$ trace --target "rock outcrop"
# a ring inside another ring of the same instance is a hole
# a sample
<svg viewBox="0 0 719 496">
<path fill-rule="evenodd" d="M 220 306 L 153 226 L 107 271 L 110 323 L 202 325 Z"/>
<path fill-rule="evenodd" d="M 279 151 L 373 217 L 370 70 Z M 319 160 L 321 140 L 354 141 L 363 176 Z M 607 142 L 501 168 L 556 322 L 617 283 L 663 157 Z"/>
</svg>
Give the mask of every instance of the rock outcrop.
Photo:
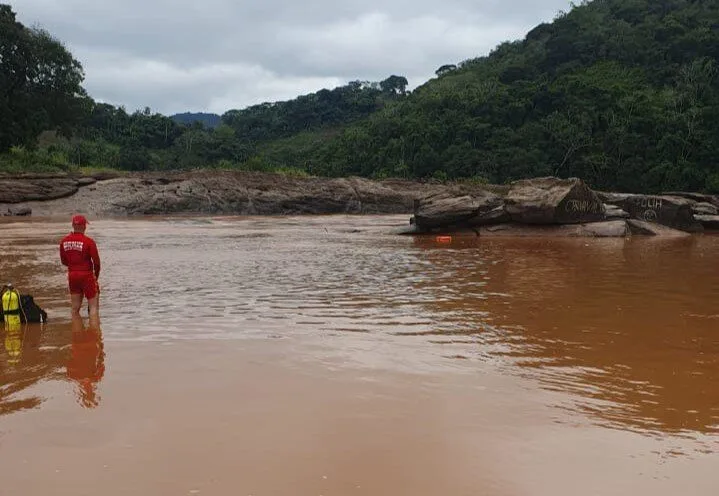
<svg viewBox="0 0 719 496">
<path fill-rule="evenodd" d="M 522 224 L 541 224 L 552 225 L 601 221 L 606 219 L 605 206 L 596 194 L 579 179 L 561 179 L 548 177 L 513 182 L 505 196 L 487 191 L 481 191 L 471 195 L 453 196 L 447 192 L 440 195 L 423 198 L 416 207 L 412 222 L 421 230 L 474 228 L 488 225 L 512 222 Z M 621 215 L 617 208 L 614 215 Z"/>
<path fill-rule="evenodd" d="M 710 203 L 704 202 L 700 202 L 693 205 L 692 208 L 694 215 L 719 215 L 719 208 Z"/>
<path fill-rule="evenodd" d="M 455 197 L 446 192 L 426 198 L 416 207 L 413 220 L 419 230 L 431 230 L 435 228 L 451 226 L 455 228 L 469 228 L 508 221 L 509 217 L 503 207 L 504 199 L 498 195 L 485 191 L 473 196 L 467 195 Z"/>
<path fill-rule="evenodd" d="M 44 201 L 68 197 L 78 192 L 79 185 L 77 180 L 66 176 L 51 175 L 43 176 L 33 176 L 9 178 L 0 177 L 0 203 L 12 204 L 40 200 Z"/>
<path fill-rule="evenodd" d="M 650 195 L 605 193 L 600 195 L 605 203 L 616 206 L 627 212 L 631 218 L 659 224 L 669 227 L 689 232 L 702 232 L 702 226 L 694 217 L 693 206 L 695 202 L 691 200 L 672 196 L 654 196 Z"/>
<path fill-rule="evenodd" d="M 111 210 L 129 215 L 192 213 L 256 215 L 363 213 L 401 213 L 411 211 L 414 200 L 413 190 L 358 178 L 327 179 L 309 178 L 292 178 L 280 175 L 217 173 L 212 175 L 198 176 L 193 175 L 165 176 L 151 179 L 133 180 L 124 180 L 121 185 L 103 183 L 97 185 L 97 190 L 103 190 L 113 198 Z M 117 186 L 123 187 L 124 192 L 117 191 Z"/>
<path fill-rule="evenodd" d="M 695 219 L 702 224 L 705 230 L 719 231 L 719 215 L 694 215 Z"/>
<path fill-rule="evenodd" d="M 32 209 L 29 207 L 20 205 L 22 206 L 11 206 L 7 208 L 5 212 L 0 213 L 0 215 L 5 216 L 28 216 L 32 214 Z"/>
<path fill-rule="evenodd" d="M 597 195 L 584 182 L 577 178 L 561 179 L 550 177 L 530 179 L 513 182 L 510 190 L 505 200 L 505 210 L 509 215 L 512 221 L 525 224 L 565 224 L 600 221 L 605 219 L 605 209 L 604 205 Z"/>
<path fill-rule="evenodd" d="M 716 228 L 717 210 L 710 195 L 683 193 L 681 197 L 665 195 L 659 196 L 595 192 L 578 178 L 562 179 L 548 177 L 513 182 L 506 195 L 485 196 L 465 195 L 458 197 L 445 196 L 418 201 L 411 223 L 415 223 L 413 233 L 472 230 L 478 235 L 505 236 L 537 236 L 550 235 L 596 237 L 621 237 L 633 235 L 668 236 L 681 236 Z"/>
<path fill-rule="evenodd" d="M 116 176 L 95 176 L 87 178 L 73 178 L 66 176 L 1 178 L 0 212 L 21 205 L 32 210 L 33 215 L 64 215 L 77 212 L 92 216 L 123 216 L 189 214 L 244 215 L 329 214 L 340 213 L 375 214 L 412 213 L 415 199 L 449 192 L 453 195 L 474 194 L 480 191 L 479 187 L 446 185 L 438 183 L 400 180 L 374 181 L 358 177 L 340 178 L 297 177 L 279 174 L 236 171 L 190 171 L 192 172 L 138 173 Z"/>
<path fill-rule="evenodd" d="M 656 196 L 618 193 L 595 192 L 579 179 L 540 178 L 518 181 L 506 186 L 396 180 L 374 181 L 356 177 L 336 179 L 238 171 L 206 171 L 137 173 L 122 175 L 112 173 L 83 177 L 64 175 L 46 175 L 0 176 L 0 215 L 64 215 L 79 213 L 95 216 L 170 215 L 174 214 L 223 215 L 370 214 L 391 214 L 412 213 L 410 224 L 397 232 L 416 234 L 461 231 L 488 236 L 571 236 L 616 237 L 635 235 L 678 236 L 705 230 L 719 230 L 719 197 L 699 193 L 671 192 Z"/>
</svg>

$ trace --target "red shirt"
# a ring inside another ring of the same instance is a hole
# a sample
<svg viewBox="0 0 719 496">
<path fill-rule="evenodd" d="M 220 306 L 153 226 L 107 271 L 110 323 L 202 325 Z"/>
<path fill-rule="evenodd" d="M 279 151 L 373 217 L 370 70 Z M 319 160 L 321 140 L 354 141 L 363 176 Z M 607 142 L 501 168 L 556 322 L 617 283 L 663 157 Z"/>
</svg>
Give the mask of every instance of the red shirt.
<svg viewBox="0 0 719 496">
<path fill-rule="evenodd" d="M 62 264 L 68 267 L 68 271 L 73 272 L 93 272 L 97 278 L 100 272 L 100 260 L 97 247 L 93 239 L 81 233 L 75 233 L 73 232 L 64 237 L 60 243 L 60 256 Z"/>
</svg>

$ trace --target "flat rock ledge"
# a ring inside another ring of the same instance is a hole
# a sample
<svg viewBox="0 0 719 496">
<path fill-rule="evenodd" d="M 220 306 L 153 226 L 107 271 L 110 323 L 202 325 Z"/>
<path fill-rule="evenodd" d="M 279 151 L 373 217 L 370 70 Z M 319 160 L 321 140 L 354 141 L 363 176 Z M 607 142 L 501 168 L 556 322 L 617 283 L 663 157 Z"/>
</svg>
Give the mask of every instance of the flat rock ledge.
<svg viewBox="0 0 719 496">
<path fill-rule="evenodd" d="M 117 174 L 101 174 L 78 177 L 59 174 L 8 176 L 0 176 L 0 215 L 17 215 L 17 211 L 36 216 L 56 216 L 80 213 L 92 217 L 160 215 L 284 215 L 317 214 L 412 214 L 414 202 L 426 196 L 439 194 L 458 195 L 482 195 L 483 188 L 472 185 L 449 185 L 434 181 L 425 182 L 396 179 L 377 181 L 357 177 L 337 178 L 304 177 L 260 172 L 200 170 L 188 171 Z"/>
</svg>

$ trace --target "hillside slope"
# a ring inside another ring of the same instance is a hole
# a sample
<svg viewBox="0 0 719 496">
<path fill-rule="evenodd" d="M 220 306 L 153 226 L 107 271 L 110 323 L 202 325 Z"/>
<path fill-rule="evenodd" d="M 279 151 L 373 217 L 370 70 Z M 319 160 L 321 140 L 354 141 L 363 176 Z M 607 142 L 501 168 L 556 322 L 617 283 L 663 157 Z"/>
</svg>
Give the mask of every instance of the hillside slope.
<svg viewBox="0 0 719 496">
<path fill-rule="evenodd" d="M 431 176 L 446 177 L 481 176 L 494 183 L 540 175 L 580 176 L 595 187 L 631 191 L 682 189 L 719 191 L 719 97 L 717 72 L 719 55 L 719 2 L 708 0 L 597 0 L 581 5 L 528 33 L 525 39 L 500 45 L 488 56 L 445 67 L 440 74 L 405 99 L 383 109 L 360 124 L 351 126 L 328 142 L 298 157 L 301 162 L 322 162 L 326 170 L 337 174 Z"/>
<path fill-rule="evenodd" d="M 40 146 L 30 123 L 33 112 L 16 112 L 28 122 L 0 123 L 0 129 L 10 138 L 0 159 L 0 171 L 19 172 L 104 167 L 136 171 L 205 168 L 260 170 L 299 169 L 314 175 L 453 179 L 474 178 L 480 182 L 505 183 L 515 179 L 540 176 L 580 177 L 596 189 L 652 193 L 664 190 L 719 191 L 719 3 L 715 0 L 596 0 L 581 4 L 530 31 L 524 39 L 500 44 L 490 55 L 440 67 L 435 78 L 409 93 L 405 77 L 393 75 L 380 82 L 355 81 L 283 102 L 266 103 L 226 112 L 215 127 L 201 124 L 191 115 L 168 117 L 151 112 L 150 107 L 129 113 L 122 107 L 98 103 L 84 97 L 74 113 L 84 113 L 81 119 L 68 117 L 47 131 L 75 131 L 71 140 L 62 132 Z M 24 126 L 31 130 L 19 137 L 12 133 Z M 16 32 L 30 32 L 16 22 Z M 12 13 L 7 6 L 3 11 L 9 20 Z M 22 63 L 35 65 L 31 57 Z"/>
</svg>

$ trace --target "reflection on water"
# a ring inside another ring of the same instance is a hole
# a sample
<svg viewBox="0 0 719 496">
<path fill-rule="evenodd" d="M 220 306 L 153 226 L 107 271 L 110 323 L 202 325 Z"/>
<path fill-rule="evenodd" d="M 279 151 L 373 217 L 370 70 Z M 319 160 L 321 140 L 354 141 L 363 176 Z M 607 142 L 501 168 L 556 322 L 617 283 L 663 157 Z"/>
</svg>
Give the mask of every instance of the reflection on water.
<svg viewBox="0 0 719 496">
<path fill-rule="evenodd" d="M 22 355 L 23 340 L 27 326 L 18 323 L 16 326 L 14 323 L 5 323 L 5 347 L 8 357 L 7 361 L 8 365 L 16 365 L 20 362 Z"/>
<path fill-rule="evenodd" d="M 291 339 L 306 345 L 297 352 L 313 359 L 316 353 L 343 358 L 347 367 L 389 367 L 420 373 L 473 372 L 489 367 L 563 394 L 559 408 L 602 425 L 652 435 L 713 435 L 719 433 L 719 313 L 716 303 L 719 292 L 719 237 L 697 236 L 686 239 L 633 239 L 627 240 L 455 238 L 447 244 L 431 237 L 403 238 L 386 233 L 406 219 L 397 217 L 353 218 L 340 216 L 303 218 L 101 221 L 92 224 L 103 258 L 103 331 L 81 328 L 69 321 L 64 274 L 58 263 L 55 243 L 65 232 L 63 224 L 5 224 L 2 249 L 13 256 L 0 259 L 0 273 L 22 291 L 31 292 L 51 315 L 46 328 L 29 326 L 5 334 L 5 355 L 0 362 L 0 414 L 41 406 L 44 399 L 33 386 L 52 380 L 72 386 L 81 407 L 101 407 L 98 387 L 105 374 L 105 342 L 172 342 L 192 340 L 264 338 Z"/>
<path fill-rule="evenodd" d="M 67 381 L 75 385 L 75 393 L 78 404 L 89 409 L 99 405 L 98 385 L 104 374 L 104 350 L 102 334 L 100 329 L 84 325 L 81 318 L 71 324 L 44 325 L 40 324 L 24 324 L 17 326 L 4 326 L 4 357 L 0 358 L 0 415 L 39 407 L 45 398 L 31 392 L 39 384 L 48 381 Z"/>
<path fill-rule="evenodd" d="M 719 398 L 715 390 L 719 377 L 719 315 L 715 302 L 719 291 L 719 274 L 713 270 L 719 260 L 719 238 L 698 237 L 676 240 L 643 239 L 621 240 L 484 240 L 460 239 L 450 246 L 437 246 L 431 238 L 417 239 L 415 243 L 425 249 L 425 259 L 431 260 L 437 274 L 421 283 L 445 295 L 450 287 L 452 297 L 429 304 L 436 312 L 444 315 L 445 328 L 436 333 L 446 339 L 435 342 L 471 343 L 474 349 L 464 346 L 461 353 L 505 358 L 510 371 L 536 379 L 547 389 L 572 393 L 575 401 L 562 407 L 579 411 L 605 425 L 654 434 L 719 433 Z"/>
<path fill-rule="evenodd" d="M 43 329 L 42 325 L 24 324 L 18 326 L 4 326 L 4 355 L 0 361 L 0 415 L 38 407 L 44 399 L 35 395 L 21 395 L 24 391 L 40 381 L 55 377 L 62 363 L 62 359 L 56 349 L 41 348 Z"/>
<path fill-rule="evenodd" d="M 15 400 L 14 395 L 50 373 L 46 368 L 44 360 L 37 360 L 36 353 L 41 331 L 36 327 L 28 325 L 13 326 L 5 325 L 4 345 L 6 354 L 5 360 L 0 360 L 3 367 L 0 371 L 1 382 L 0 397 L 0 415 L 20 410 L 33 408 L 40 404 L 42 400 L 37 397 L 26 397 Z M 34 377 L 29 372 L 33 365 L 36 370 L 41 369 L 39 374 Z M 26 367 L 25 363 L 31 365 Z"/>
<path fill-rule="evenodd" d="M 95 408 L 99 402 L 99 397 L 97 393 L 97 384 L 101 381 L 105 371 L 104 361 L 105 355 L 101 328 L 94 325 L 85 326 L 81 318 L 72 318 L 72 335 L 69 359 L 66 366 L 67 377 L 76 384 L 76 396 L 78 403 L 87 408 Z"/>
</svg>

